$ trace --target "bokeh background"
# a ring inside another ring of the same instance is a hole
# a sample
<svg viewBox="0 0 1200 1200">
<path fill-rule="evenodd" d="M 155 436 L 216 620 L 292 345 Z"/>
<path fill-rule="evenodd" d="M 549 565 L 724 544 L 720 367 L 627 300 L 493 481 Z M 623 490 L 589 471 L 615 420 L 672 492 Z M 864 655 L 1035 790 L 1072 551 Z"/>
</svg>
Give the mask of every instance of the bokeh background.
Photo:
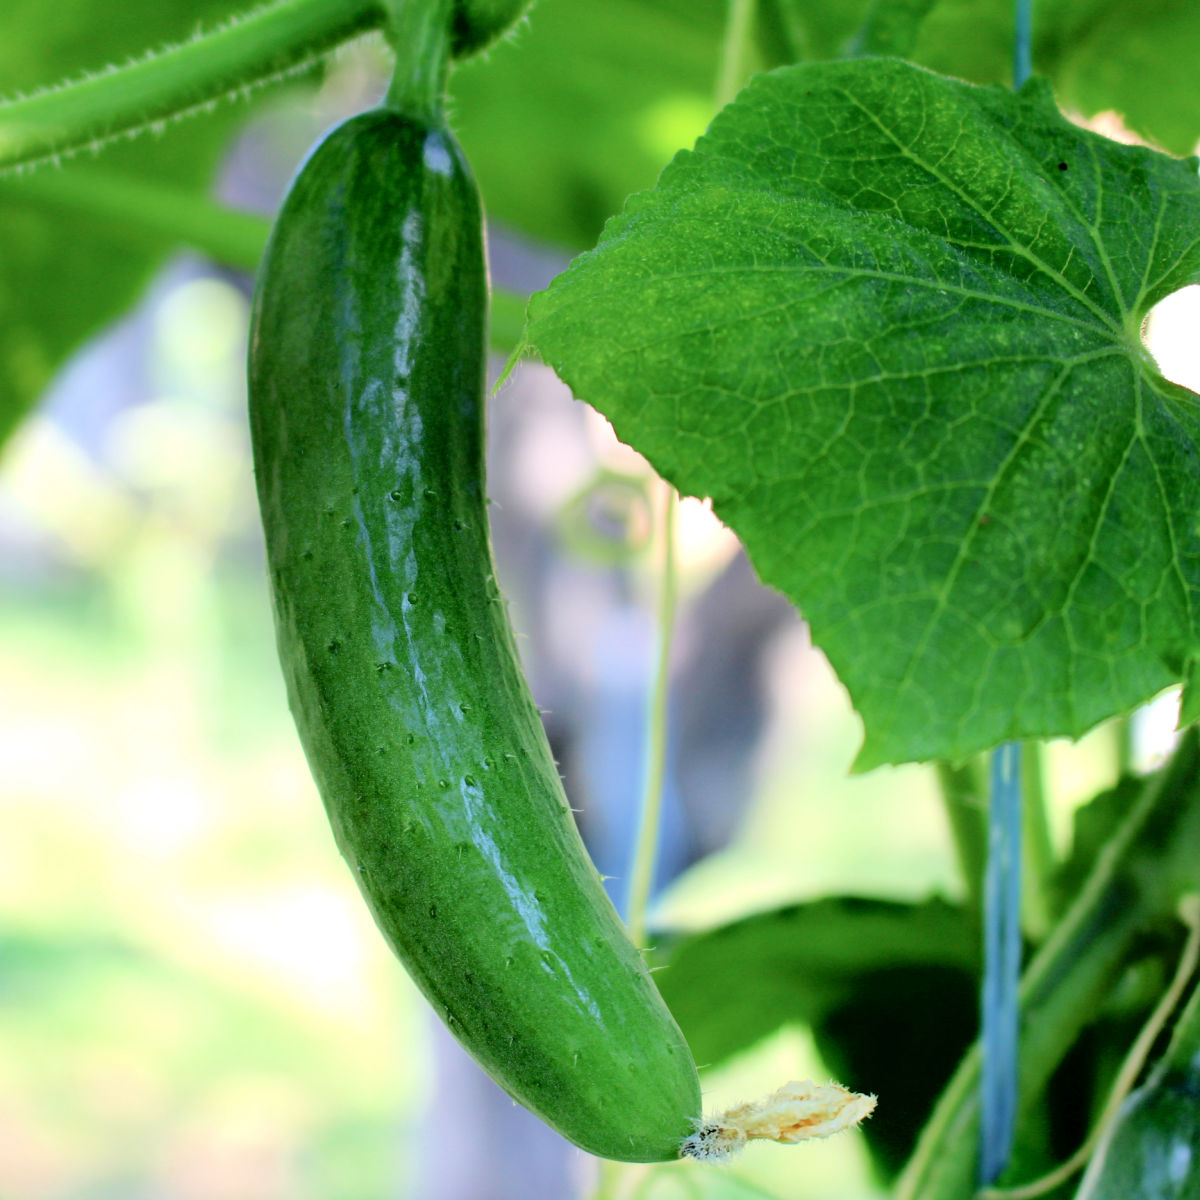
<svg viewBox="0 0 1200 1200">
<path fill-rule="evenodd" d="M 250 277 L 180 253 L 159 272 L 136 310 L 76 355 L 0 460 L 0 1200 L 561 1200 L 589 1196 L 866 1200 L 877 1195 L 858 1134 L 795 1149 L 755 1146 L 725 1172 L 679 1166 L 601 1170 L 503 1098 L 446 1037 L 377 935 L 336 851 L 292 728 L 274 651 L 245 421 L 244 363 Z M 670 780 L 654 920 L 662 928 L 698 928 L 783 902 L 834 893 L 909 899 L 961 891 L 933 773 L 919 766 L 848 775 L 860 732 L 848 701 L 793 610 L 757 584 L 735 541 L 697 500 L 683 503 L 677 528 L 682 590 L 673 679 Z M 654 643 L 655 560 L 642 545 L 654 483 L 644 464 L 542 367 L 523 365 L 491 403 L 490 490 L 498 565 L 526 665 L 590 847 L 621 902 L 640 787 L 645 707 Z M 377 45 L 341 57 L 320 88 L 289 91 L 261 110 L 230 152 L 218 189 L 228 201 L 269 214 L 306 146 L 332 121 L 369 103 L 382 78 Z M 804 1028 L 790 1029 L 703 1081 L 713 1107 L 766 1093 L 788 1079 L 827 1075 Z M 1055 836 L 1066 846 L 1072 808 L 1114 774 L 1113 740 L 1103 729 L 1076 745 L 1052 745 L 1048 758 Z M 1152 346 L 1168 375 L 1198 390 L 1196 295 L 1179 294 L 1151 321 Z M 566 259 L 496 226 L 490 231 L 494 278 L 522 292 L 544 284 Z M 1138 716 L 1137 753 L 1149 764 L 1171 740 L 1172 697 Z M 658 137 L 668 153 L 697 114 L 677 108 L 662 111 Z"/>
</svg>

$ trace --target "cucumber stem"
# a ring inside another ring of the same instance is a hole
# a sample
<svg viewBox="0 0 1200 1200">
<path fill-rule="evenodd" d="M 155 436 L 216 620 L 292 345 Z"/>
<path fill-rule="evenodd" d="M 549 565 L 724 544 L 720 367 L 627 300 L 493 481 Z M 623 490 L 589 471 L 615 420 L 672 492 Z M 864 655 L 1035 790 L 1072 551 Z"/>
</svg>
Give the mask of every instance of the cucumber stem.
<svg viewBox="0 0 1200 1200">
<path fill-rule="evenodd" d="M 977 914 L 982 911 L 982 890 L 987 851 L 987 839 L 985 819 L 985 786 L 978 759 L 972 759 L 958 766 L 940 760 L 935 767 L 942 802 L 964 885 L 967 905 Z"/>
<path fill-rule="evenodd" d="M 659 588 L 657 652 L 648 711 L 643 797 L 628 897 L 627 922 L 632 942 L 639 947 L 644 946 L 646 909 L 652 885 L 659 840 L 663 792 L 665 783 L 668 730 L 669 671 L 677 597 L 677 566 L 674 542 L 676 496 L 673 488 L 664 482 L 660 530 L 661 568 Z"/>
<path fill-rule="evenodd" d="M 0 173 L 48 161 L 149 129 L 308 67 L 339 44 L 379 25 L 383 19 L 378 0 L 285 0 L 251 12 L 216 29 L 123 66 L 0 103 Z"/>
<path fill-rule="evenodd" d="M 395 55 L 395 65 L 384 104 L 409 116 L 428 121 L 441 120 L 450 53 L 451 22 L 453 7 L 451 0 L 384 0 L 388 18 L 383 31 Z"/>
</svg>

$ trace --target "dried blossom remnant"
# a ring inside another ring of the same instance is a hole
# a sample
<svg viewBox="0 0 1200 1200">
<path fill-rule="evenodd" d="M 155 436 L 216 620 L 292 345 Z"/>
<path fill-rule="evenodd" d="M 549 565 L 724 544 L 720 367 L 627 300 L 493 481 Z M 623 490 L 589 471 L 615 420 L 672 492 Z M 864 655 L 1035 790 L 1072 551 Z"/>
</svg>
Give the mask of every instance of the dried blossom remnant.
<svg viewBox="0 0 1200 1200">
<path fill-rule="evenodd" d="M 808 1080 L 787 1084 L 762 1101 L 735 1106 L 716 1116 L 703 1119 L 681 1148 L 681 1155 L 704 1161 L 721 1160 L 740 1150 L 749 1139 L 762 1138 L 788 1144 L 828 1136 L 858 1124 L 874 1111 L 877 1097 L 852 1092 L 836 1083 L 817 1085 Z"/>
</svg>

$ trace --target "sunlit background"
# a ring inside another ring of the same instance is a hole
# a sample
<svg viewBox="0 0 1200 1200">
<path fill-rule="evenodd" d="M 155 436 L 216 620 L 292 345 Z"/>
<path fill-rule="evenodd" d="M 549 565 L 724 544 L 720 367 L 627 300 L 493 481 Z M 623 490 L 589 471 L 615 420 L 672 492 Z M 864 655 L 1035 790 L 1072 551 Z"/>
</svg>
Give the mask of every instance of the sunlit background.
<svg viewBox="0 0 1200 1200">
<path fill-rule="evenodd" d="M 508 1122 L 510 1106 L 470 1074 L 376 934 L 336 851 L 292 728 L 273 646 L 245 422 L 244 366 L 249 280 L 183 255 L 161 272 L 137 312 L 78 356 L 0 459 L 0 1197 L 6 1200 L 350 1200 L 466 1198 L 471 1178 L 488 1180 L 477 1200 L 502 1200 L 494 1166 L 515 1145 L 532 1146 L 517 1195 L 566 1200 L 595 1186 L 595 1165 L 579 1153 Z M 683 503 L 677 542 L 683 582 L 671 788 L 657 921 L 692 928 L 791 900 L 834 892 L 891 897 L 959 894 L 954 859 L 931 774 L 920 767 L 848 775 L 860 731 L 843 692 L 785 604 L 756 586 L 731 537 L 698 501 Z M 643 711 L 654 636 L 652 555 L 600 552 L 606 542 L 646 533 L 637 496 L 654 493 L 644 465 L 542 368 L 526 367 L 493 401 L 491 487 L 497 553 L 529 673 L 596 856 L 619 893 L 639 789 Z M 794 1149 L 755 1146 L 728 1172 L 680 1166 L 624 1169 L 608 1182 L 619 1195 L 868 1199 L 874 1192 L 859 1134 Z M 703 1081 L 712 1106 L 761 1095 L 789 1079 L 827 1075 L 803 1029 L 792 1030 Z M 1113 775 L 1113 744 L 1103 729 L 1076 746 L 1054 745 L 1049 760 L 1056 835 L 1065 846 L 1072 807 Z M 1200 287 L 1164 302 L 1147 331 L 1166 375 L 1199 391 Z M 354 88 L 341 76 L 306 112 L 307 130 L 278 140 L 297 155 L 334 107 L 354 107 Z M 1171 738 L 1173 699 L 1169 696 L 1138 718 L 1139 755 L 1150 763 Z M 520 264 L 524 249 L 496 232 L 497 252 Z M 624 485 L 589 491 L 601 471 L 621 476 Z"/>
</svg>

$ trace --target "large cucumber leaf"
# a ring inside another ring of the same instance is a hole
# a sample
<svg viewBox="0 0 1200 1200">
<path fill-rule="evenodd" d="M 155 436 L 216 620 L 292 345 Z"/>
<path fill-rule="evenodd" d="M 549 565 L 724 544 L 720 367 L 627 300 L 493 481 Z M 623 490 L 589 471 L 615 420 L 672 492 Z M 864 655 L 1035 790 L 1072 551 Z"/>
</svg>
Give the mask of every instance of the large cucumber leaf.
<svg viewBox="0 0 1200 1200">
<path fill-rule="evenodd" d="M 528 342 L 681 492 L 712 497 L 716 512 L 740 535 L 761 578 L 797 603 L 866 724 L 858 766 L 935 758 L 958 760 L 1008 738 L 1075 736 L 1187 676 L 1200 648 L 1200 411 L 1196 395 L 1163 379 L 1139 338 L 1140 323 L 1156 300 L 1200 278 L 1200 187 L 1196 165 L 1092 135 L 1063 119 L 1042 82 L 1014 94 L 946 79 L 899 61 L 875 59 L 787 68 L 756 78 L 694 148 L 675 157 L 654 190 L 633 197 L 600 240 L 530 304 Z"/>
</svg>

